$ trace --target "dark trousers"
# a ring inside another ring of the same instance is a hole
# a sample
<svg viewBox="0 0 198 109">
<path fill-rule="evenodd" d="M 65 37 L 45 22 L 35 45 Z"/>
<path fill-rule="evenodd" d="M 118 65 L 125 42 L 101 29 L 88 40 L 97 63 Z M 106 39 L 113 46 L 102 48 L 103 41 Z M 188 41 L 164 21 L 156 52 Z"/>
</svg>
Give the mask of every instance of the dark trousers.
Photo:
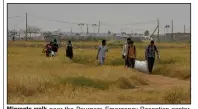
<svg viewBox="0 0 198 109">
<path fill-rule="evenodd" d="M 148 60 L 148 67 L 149 73 L 152 73 L 152 71 L 154 64 L 155 58 L 149 57 Z"/>
<path fill-rule="evenodd" d="M 128 60 L 129 59 L 125 59 L 125 66 L 129 67 Z"/>
<path fill-rule="evenodd" d="M 123 54 L 122 57 L 123 58 L 125 62 L 125 66 L 129 67 L 128 60 L 128 58 L 127 60 Z"/>
<path fill-rule="evenodd" d="M 73 57 L 73 51 L 66 51 L 66 57 L 70 58 L 71 60 Z"/>
<path fill-rule="evenodd" d="M 47 50 L 46 53 L 46 57 L 50 57 L 50 53 L 52 52 Z"/>
<path fill-rule="evenodd" d="M 128 67 L 134 68 L 135 64 L 135 58 L 128 58 Z"/>
</svg>

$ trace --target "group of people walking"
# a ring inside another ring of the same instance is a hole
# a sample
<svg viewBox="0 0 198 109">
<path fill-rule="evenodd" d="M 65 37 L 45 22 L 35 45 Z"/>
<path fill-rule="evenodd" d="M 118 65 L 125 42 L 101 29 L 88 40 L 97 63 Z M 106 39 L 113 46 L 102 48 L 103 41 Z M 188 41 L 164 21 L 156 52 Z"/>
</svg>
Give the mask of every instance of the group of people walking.
<svg viewBox="0 0 198 109">
<path fill-rule="evenodd" d="M 125 44 L 123 45 L 122 56 L 123 60 L 124 58 L 125 63 L 125 67 L 130 68 L 134 68 L 135 66 L 135 61 L 137 56 L 136 47 L 134 44 L 134 42 L 131 38 L 127 38 L 127 40 Z M 145 60 L 147 61 L 149 74 L 151 75 L 155 60 L 155 55 L 157 52 L 157 56 L 159 59 L 159 53 L 157 47 L 155 45 L 153 39 L 147 47 L 146 46 L 145 53 Z M 99 65 L 103 65 L 105 62 L 106 56 L 106 52 L 108 52 L 108 47 L 106 45 L 106 40 L 102 40 L 102 44 L 100 46 L 99 44 L 98 51 L 96 57 L 96 58 L 99 62 Z M 53 56 L 52 57 L 56 56 L 56 55 L 58 51 L 59 46 L 56 39 L 55 38 L 53 42 L 52 40 L 49 44 L 46 44 L 45 48 L 43 50 L 46 54 L 47 57 Z M 73 58 L 73 47 L 71 41 L 69 40 L 67 45 L 66 48 L 66 56 L 71 59 Z"/>
<path fill-rule="evenodd" d="M 54 40 L 47 44 L 45 46 L 43 50 L 44 53 L 46 53 L 46 57 L 48 57 L 52 56 L 53 57 L 57 55 L 55 54 L 59 51 L 58 50 L 59 47 L 56 39 L 54 39 Z"/>
<path fill-rule="evenodd" d="M 46 57 L 53 57 L 57 55 L 58 50 L 59 46 L 56 39 L 54 39 L 54 40 L 47 44 L 45 46 L 43 50 L 43 51 L 46 55 Z M 71 41 L 69 40 L 67 45 L 66 48 L 66 56 L 71 59 L 73 58 L 73 47 Z"/>
<path fill-rule="evenodd" d="M 125 61 L 125 67 L 132 68 L 134 68 L 135 64 L 136 56 L 137 58 L 136 53 L 136 45 L 135 47 L 134 42 L 134 41 L 130 39 L 132 38 L 127 38 L 127 42 L 123 45 L 122 56 Z M 153 40 L 151 40 L 149 45 L 146 47 L 145 52 L 145 59 L 147 62 L 149 74 L 153 73 L 152 72 L 155 60 L 155 55 L 157 52 L 157 58 L 159 58 L 159 53 L 157 47 L 155 45 Z"/>
</svg>

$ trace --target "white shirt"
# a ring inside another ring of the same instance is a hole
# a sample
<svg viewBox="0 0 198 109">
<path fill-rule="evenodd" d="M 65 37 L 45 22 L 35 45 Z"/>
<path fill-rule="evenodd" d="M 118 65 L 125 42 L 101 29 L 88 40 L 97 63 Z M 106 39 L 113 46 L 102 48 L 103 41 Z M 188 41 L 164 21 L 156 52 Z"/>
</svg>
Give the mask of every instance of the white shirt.
<svg viewBox="0 0 198 109">
<path fill-rule="evenodd" d="M 127 52 L 127 43 L 123 45 L 122 54 L 122 55 L 126 56 Z"/>
<path fill-rule="evenodd" d="M 106 53 L 108 50 L 107 46 L 105 46 L 99 45 L 98 51 L 99 50 L 100 50 L 99 53 L 98 57 L 99 55 L 100 59 L 101 57 L 105 57 L 106 55 Z"/>
</svg>

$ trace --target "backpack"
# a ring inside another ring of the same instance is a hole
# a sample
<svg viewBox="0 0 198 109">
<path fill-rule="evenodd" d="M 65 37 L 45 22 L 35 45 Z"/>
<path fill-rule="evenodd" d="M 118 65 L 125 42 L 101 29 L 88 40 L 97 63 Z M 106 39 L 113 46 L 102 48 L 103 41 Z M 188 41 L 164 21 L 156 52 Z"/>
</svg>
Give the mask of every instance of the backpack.
<svg viewBox="0 0 198 109">
<path fill-rule="evenodd" d="M 136 49 L 134 45 L 129 45 L 128 48 L 128 57 L 133 58 L 135 58 L 135 49 Z"/>
</svg>

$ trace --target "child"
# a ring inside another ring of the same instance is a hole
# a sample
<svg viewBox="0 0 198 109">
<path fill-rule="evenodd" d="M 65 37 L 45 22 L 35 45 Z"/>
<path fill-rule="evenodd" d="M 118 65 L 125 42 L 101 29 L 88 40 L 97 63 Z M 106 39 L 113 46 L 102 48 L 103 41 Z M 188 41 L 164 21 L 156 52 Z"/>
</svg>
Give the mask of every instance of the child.
<svg viewBox="0 0 198 109">
<path fill-rule="evenodd" d="M 44 53 L 46 53 L 46 57 L 50 57 L 51 56 L 52 48 L 51 43 L 52 45 L 51 41 L 49 45 L 49 43 L 47 44 L 46 45 L 43 50 Z"/>
<path fill-rule="evenodd" d="M 108 49 L 106 45 L 106 40 L 102 40 L 102 45 L 99 45 L 98 49 L 98 53 L 97 54 L 96 59 L 99 60 L 100 65 L 103 65 L 105 60 L 105 58 L 106 54 L 105 56 L 106 52 L 108 52 Z"/>
<path fill-rule="evenodd" d="M 69 39 L 66 49 L 66 56 L 71 59 L 73 58 L 73 47 L 71 41 Z"/>
</svg>

